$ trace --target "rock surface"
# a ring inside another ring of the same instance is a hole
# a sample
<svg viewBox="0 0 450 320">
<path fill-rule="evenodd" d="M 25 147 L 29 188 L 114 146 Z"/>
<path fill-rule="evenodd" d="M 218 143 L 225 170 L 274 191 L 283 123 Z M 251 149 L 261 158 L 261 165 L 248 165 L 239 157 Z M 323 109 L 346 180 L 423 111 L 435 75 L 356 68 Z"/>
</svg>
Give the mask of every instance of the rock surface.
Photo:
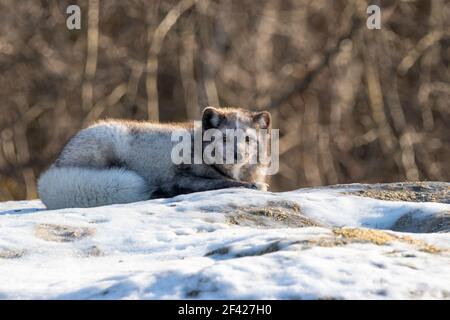
<svg viewBox="0 0 450 320">
<path fill-rule="evenodd" d="M 138 203 L 85 209 L 46 210 L 38 200 L 0 203 L 0 298 L 115 299 L 158 299 L 171 298 L 194 299 L 396 299 L 450 298 L 450 183 L 419 182 L 369 185 L 356 184 L 307 189 L 278 193 L 241 189 L 218 190 Z"/>
</svg>

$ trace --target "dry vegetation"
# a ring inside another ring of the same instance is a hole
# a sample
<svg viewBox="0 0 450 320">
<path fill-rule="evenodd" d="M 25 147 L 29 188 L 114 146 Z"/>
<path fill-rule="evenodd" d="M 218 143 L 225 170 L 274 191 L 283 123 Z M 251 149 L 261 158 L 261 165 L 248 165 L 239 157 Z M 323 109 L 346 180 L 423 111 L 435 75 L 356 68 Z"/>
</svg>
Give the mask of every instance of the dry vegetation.
<svg viewBox="0 0 450 320">
<path fill-rule="evenodd" d="M 240 106 L 255 109 L 270 109 L 274 117 L 274 126 L 281 129 L 281 171 L 272 181 L 272 190 L 285 190 L 297 187 L 338 183 L 417 180 L 450 180 L 449 104 L 450 88 L 450 2 L 445 0 L 381 1 L 383 17 L 382 30 L 372 31 L 365 28 L 367 0 L 270 0 L 260 1 L 240 0 L 122 1 L 0 0 L 0 200 L 36 197 L 35 181 L 41 171 L 49 165 L 66 141 L 78 130 L 99 118 L 112 117 L 174 121 L 197 118 L 205 105 Z M 74 2 L 81 6 L 82 14 L 82 30 L 67 31 L 65 8 Z"/>
</svg>

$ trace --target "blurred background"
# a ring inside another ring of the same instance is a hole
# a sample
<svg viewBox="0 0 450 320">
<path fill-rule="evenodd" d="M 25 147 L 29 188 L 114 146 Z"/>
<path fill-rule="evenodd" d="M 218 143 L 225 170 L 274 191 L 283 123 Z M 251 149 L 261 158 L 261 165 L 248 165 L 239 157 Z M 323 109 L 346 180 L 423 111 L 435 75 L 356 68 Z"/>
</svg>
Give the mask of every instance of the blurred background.
<svg viewBox="0 0 450 320">
<path fill-rule="evenodd" d="M 96 120 L 109 117 L 145 120 L 178 121 L 198 119 L 204 106 L 236 106 L 256 110 L 269 110 L 273 117 L 273 126 L 280 129 L 280 172 L 272 178 L 271 190 L 288 190 L 300 187 L 355 182 L 384 182 L 414 180 L 450 181 L 450 0 L 371 1 L 359 0 L 168 0 L 88 1 L 0 0 L 0 200 L 36 198 L 36 180 L 42 170 L 49 166 L 72 135 Z M 369 30 L 366 25 L 368 4 L 378 4 L 382 9 L 382 30 Z M 80 30 L 68 30 L 66 9 L 69 4 L 79 4 L 82 13 Z"/>
</svg>

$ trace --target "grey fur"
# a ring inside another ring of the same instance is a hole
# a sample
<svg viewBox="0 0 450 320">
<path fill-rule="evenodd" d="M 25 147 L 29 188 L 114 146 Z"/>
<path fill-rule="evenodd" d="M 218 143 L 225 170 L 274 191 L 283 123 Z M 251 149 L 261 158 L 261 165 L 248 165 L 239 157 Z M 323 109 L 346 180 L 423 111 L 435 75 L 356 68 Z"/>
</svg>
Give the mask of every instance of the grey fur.
<svg viewBox="0 0 450 320">
<path fill-rule="evenodd" d="M 52 209 L 68 207 L 87 207 L 144 200 L 161 197 L 169 197 L 187 193 L 233 187 L 243 187 L 263 190 L 267 188 L 263 167 L 259 165 L 221 165 L 189 164 L 175 165 L 171 160 L 172 143 L 171 136 L 173 131 L 180 128 L 187 128 L 192 134 L 194 130 L 192 124 L 165 124 L 142 122 L 109 120 L 100 122 L 81 131 L 68 142 L 55 162 L 39 179 L 38 188 L 41 199 L 48 208 Z M 240 109 L 217 109 L 209 107 L 204 110 L 203 118 L 203 128 L 212 127 L 222 130 L 229 128 L 256 128 L 264 126 L 270 127 L 270 115 L 266 113 L 253 113 Z"/>
</svg>

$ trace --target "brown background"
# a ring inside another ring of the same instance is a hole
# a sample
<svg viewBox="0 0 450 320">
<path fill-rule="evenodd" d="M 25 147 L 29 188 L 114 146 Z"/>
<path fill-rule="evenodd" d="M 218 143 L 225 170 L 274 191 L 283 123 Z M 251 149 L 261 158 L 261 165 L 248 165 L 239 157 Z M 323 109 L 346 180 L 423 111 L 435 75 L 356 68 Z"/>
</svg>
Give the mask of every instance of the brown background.
<svg viewBox="0 0 450 320">
<path fill-rule="evenodd" d="M 237 1 L 216 0 L 148 1 L 72 1 L 0 0 L 0 200 L 36 198 L 35 181 L 41 171 L 52 162 L 66 141 L 81 128 L 98 119 L 108 117 L 146 120 L 179 121 L 198 118 L 204 105 L 239 106 L 256 110 L 271 110 L 275 128 L 281 128 L 281 171 L 272 180 L 272 190 L 287 190 L 299 187 L 340 183 L 418 180 L 450 180 L 450 111 L 450 1 L 369 1 L 382 7 L 382 30 L 369 30 L 366 26 L 368 1 L 303 0 Z M 82 10 L 82 30 L 70 31 L 66 28 L 66 6 L 77 3 Z"/>
</svg>

